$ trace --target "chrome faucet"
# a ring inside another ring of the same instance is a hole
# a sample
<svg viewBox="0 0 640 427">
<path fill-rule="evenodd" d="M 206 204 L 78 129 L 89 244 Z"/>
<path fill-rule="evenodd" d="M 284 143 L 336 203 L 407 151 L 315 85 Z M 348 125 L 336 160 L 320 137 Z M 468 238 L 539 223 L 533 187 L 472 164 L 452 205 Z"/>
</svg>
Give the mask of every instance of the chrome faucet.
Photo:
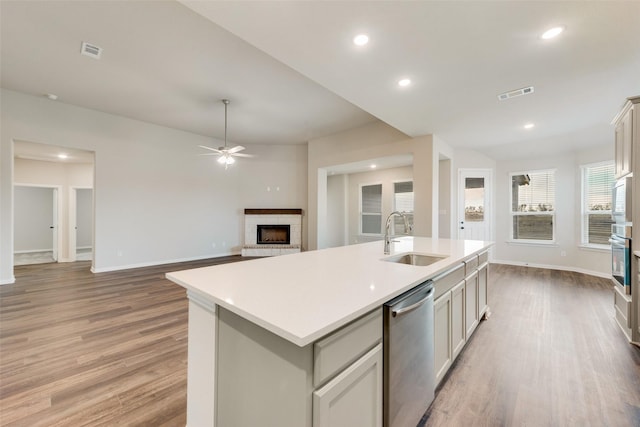
<svg viewBox="0 0 640 427">
<path fill-rule="evenodd" d="M 388 217 L 386 221 L 385 233 L 384 254 L 390 254 L 390 250 L 391 236 L 389 235 L 390 231 L 390 226 L 392 217 L 396 216 L 400 216 L 404 219 L 405 234 L 409 234 L 411 230 L 408 220 L 408 218 L 405 212 L 393 211 Z"/>
</svg>

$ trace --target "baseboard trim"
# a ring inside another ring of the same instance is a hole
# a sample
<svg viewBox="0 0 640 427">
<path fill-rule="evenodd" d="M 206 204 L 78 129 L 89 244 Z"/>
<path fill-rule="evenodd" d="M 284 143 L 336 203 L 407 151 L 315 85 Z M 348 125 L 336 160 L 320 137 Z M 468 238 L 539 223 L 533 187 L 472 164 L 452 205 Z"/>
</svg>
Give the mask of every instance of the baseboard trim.
<svg viewBox="0 0 640 427">
<path fill-rule="evenodd" d="M 556 270 L 564 271 L 568 271 L 585 274 L 593 276 L 607 279 L 611 279 L 611 274 L 588 270 L 580 268 L 568 266 L 563 266 L 531 263 L 515 261 L 503 260 L 497 260 L 493 259 L 490 263 L 518 266 Z"/>
<path fill-rule="evenodd" d="M 224 253 L 211 254 L 194 257 L 167 260 L 146 262 L 142 263 L 124 265 L 107 267 L 96 268 L 92 266 L 91 271 L 93 273 L 98 273 L 109 272 L 132 269 L 146 267 L 185 262 L 201 260 L 205 259 L 229 256 L 234 255 L 240 255 L 239 253 L 228 252 Z"/>
<path fill-rule="evenodd" d="M 12 278 L 0 280 L 0 286 L 3 285 L 7 285 L 14 284 L 16 280 L 14 275 L 10 277 Z"/>
</svg>

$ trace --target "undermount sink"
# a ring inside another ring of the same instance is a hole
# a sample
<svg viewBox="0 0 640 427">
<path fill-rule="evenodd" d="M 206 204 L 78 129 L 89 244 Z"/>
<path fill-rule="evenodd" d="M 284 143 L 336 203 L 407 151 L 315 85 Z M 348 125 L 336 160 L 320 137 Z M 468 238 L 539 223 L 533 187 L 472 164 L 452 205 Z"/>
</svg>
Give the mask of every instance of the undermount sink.
<svg viewBox="0 0 640 427">
<path fill-rule="evenodd" d="M 445 258 L 447 256 L 435 255 L 427 255 L 415 253 L 405 253 L 382 259 L 385 260 L 383 261 L 405 264 L 417 266 L 428 266 Z"/>
</svg>

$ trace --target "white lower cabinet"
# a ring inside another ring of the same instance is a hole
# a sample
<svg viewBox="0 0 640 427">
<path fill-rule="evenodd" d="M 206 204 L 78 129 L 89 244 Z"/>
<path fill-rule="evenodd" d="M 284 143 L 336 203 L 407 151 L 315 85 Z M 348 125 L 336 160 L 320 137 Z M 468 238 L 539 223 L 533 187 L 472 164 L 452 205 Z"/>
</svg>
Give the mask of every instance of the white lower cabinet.
<svg viewBox="0 0 640 427">
<path fill-rule="evenodd" d="M 463 281 L 451 289 L 451 336 L 452 358 L 455 359 L 466 343 L 465 306 L 465 282 Z"/>
<path fill-rule="evenodd" d="M 470 337 L 479 323 L 478 308 L 477 300 L 478 294 L 478 273 L 476 271 L 465 279 L 465 291 L 466 295 L 465 314 L 466 336 Z"/>
<path fill-rule="evenodd" d="M 452 331 L 451 325 L 452 301 L 450 290 L 438 298 L 434 303 L 434 349 L 435 381 L 438 384 L 451 365 L 452 361 L 451 331 Z"/>
<path fill-rule="evenodd" d="M 479 267 L 478 272 L 478 312 L 479 318 L 483 318 L 483 316 L 487 313 L 488 307 L 488 262 Z"/>
<path fill-rule="evenodd" d="M 378 345 L 346 369 L 324 386 L 313 393 L 313 427 L 334 427 L 373 426 L 380 427 L 382 423 L 382 343 Z"/>
<path fill-rule="evenodd" d="M 471 257 L 463 263 L 434 278 L 437 298 L 434 304 L 434 341 L 436 385 L 440 383 L 478 325 L 482 315 L 489 312 L 488 299 L 488 253 L 484 252 L 478 256 Z"/>
</svg>

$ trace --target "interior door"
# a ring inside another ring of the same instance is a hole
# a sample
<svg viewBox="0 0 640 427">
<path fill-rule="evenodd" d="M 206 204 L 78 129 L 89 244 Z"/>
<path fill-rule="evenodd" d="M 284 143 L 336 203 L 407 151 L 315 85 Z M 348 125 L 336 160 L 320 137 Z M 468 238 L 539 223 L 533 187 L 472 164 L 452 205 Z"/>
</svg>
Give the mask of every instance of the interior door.
<svg viewBox="0 0 640 427">
<path fill-rule="evenodd" d="M 458 221 L 457 226 L 459 239 L 482 240 L 491 240 L 491 204 L 492 172 L 490 169 L 461 169 L 459 173 L 458 186 L 458 194 L 459 198 L 458 209 Z"/>
<path fill-rule="evenodd" d="M 57 262 L 58 260 L 58 199 L 58 189 L 53 187 L 53 204 L 52 223 L 51 227 L 53 244 L 52 247 L 52 256 L 54 261 Z"/>
</svg>

